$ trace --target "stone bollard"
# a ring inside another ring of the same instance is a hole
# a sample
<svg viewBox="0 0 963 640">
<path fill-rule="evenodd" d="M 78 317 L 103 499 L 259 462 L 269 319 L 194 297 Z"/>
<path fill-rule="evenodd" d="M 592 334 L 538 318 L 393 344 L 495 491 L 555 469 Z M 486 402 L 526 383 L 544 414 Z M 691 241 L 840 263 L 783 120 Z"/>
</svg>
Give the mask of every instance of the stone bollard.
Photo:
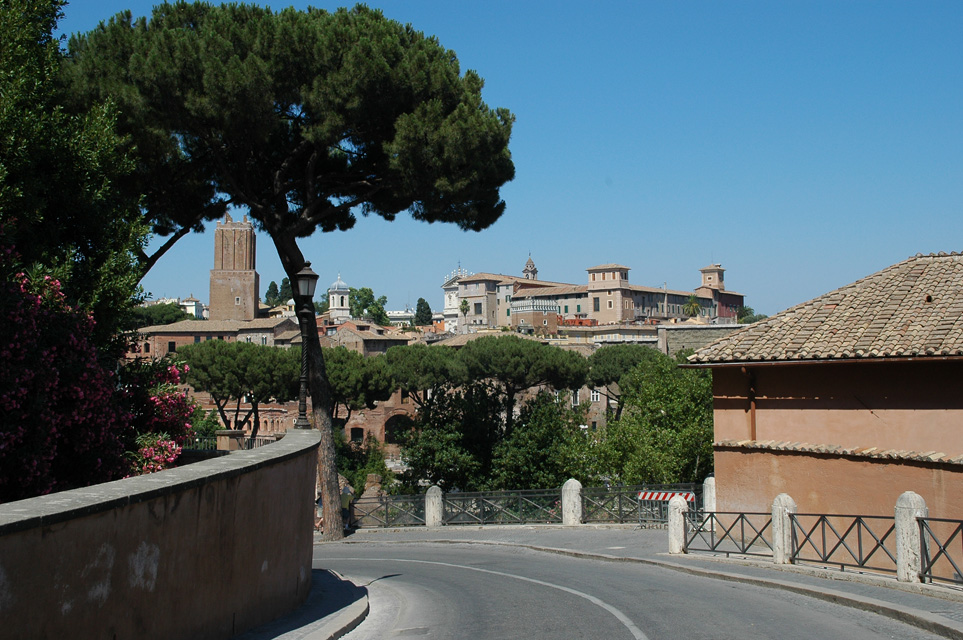
<svg viewBox="0 0 963 640">
<path fill-rule="evenodd" d="M 708 518 L 708 515 L 716 512 L 716 491 L 715 478 L 711 476 L 704 479 L 702 499 L 703 505 L 703 526 L 705 530 L 711 531 L 715 531 L 715 520 Z"/>
<path fill-rule="evenodd" d="M 442 490 L 437 485 L 433 485 L 428 490 L 425 497 L 425 525 L 429 528 L 435 528 L 443 525 L 443 517 L 444 507 Z"/>
<path fill-rule="evenodd" d="M 235 451 L 243 449 L 244 430 L 230 430 L 224 429 L 215 431 L 217 450 L 224 451 Z"/>
<path fill-rule="evenodd" d="M 789 515 L 797 512 L 797 504 L 788 494 L 782 493 L 777 496 L 772 505 L 772 524 L 773 560 L 774 564 L 789 564 L 792 556 L 792 525 Z"/>
<path fill-rule="evenodd" d="M 703 511 L 709 513 L 714 513 L 716 510 L 716 486 L 714 477 L 710 476 L 704 480 L 703 491 Z"/>
<path fill-rule="evenodd" d="M 566 526 L 572 526 L 582 524 L 582 485 L 577 479 L 569 479 L 563 484 L 561 498 L 562 520 L 562 524 Z"/>
<path fill-rule="evenodd" d="M 685 516 L 688 511 L 688 503 L 682 496 L 676 495 L 669 501 L 668 514 L 669 554 L 680 554 L 685 553 L 686 532 L 685 521 Z"/>
<path fill-rule="evenodd" d="M 918 517 L 928 517 L 928 509 L 924 500 L 918 493 L 907 491 L 899 496 L 895 508 L 895 527 L 897 566 L 897 579 L 901 582 L 920 582 L 920 575 L 922 568 L 920 529 L 917 521 Z"/>
</svg>

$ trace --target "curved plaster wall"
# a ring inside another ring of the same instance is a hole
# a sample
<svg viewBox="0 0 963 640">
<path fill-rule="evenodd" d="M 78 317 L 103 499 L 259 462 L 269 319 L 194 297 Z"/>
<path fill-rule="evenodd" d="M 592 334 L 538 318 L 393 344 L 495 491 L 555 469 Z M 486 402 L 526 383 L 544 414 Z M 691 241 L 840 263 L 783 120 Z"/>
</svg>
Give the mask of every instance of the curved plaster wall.
<svg viewBox="0 0 963 640">
<path fill-rule="evenodd" d="M 228 638 L 295 609 L 310 591 L 318 431 L 291 431 L 278 443 L 158 473 L 1 505 L 0 513 L 0 638 Z"/>
</svg>

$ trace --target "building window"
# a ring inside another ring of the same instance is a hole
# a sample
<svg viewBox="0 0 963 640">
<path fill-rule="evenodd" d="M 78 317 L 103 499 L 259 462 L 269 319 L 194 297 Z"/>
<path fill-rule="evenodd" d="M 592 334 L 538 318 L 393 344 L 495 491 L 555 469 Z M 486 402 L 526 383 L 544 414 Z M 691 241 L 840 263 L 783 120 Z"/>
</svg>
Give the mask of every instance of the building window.
<svg viewBox="0 0 963 640">
<path fill-rule="evenodd" d="M 606 278 L 606 273 L 603 272 L 601 275 L 602 277 L 600 278 L 604 281 Z"/>
<path fill-rule="evenodd" d="M 593 298 L 593 305 L 595 313 L 600 311 L 600 298 L 595 297 L 597 298 Z"/>
<path fill-rule="evenodd" d="M 171 353 L 176 351 L 176 342 L 172 341 L 168 341 L 168 352 Z"/>
<path fill-rule="evenodd" d="M 506 316 L 509 317 L 511 316 L 511 311 L 512 310 L 508 309 L 506 311 Z"/>
<path fill-rule="evenodd" d="M 581 305 L 576 305 L 576 313 L 581 313 Z"/>
<path fill-rule="evenodd" d="M 144 353 L 146 354 L 150 353 L 150 344 L 149 342 L 145 342 L 144 345 Z"/>
<path fill-rule="evenodd" d="M 612 300 L 608 300 L 607 303 L 607 307 L 608 309 L 612 309 L 613 307 L 613 302 Z"/>
<path fill-rule="evenodd" d="M 363 442 L 364 438 L 364 428 L 355 427 L 350 429 L 350 437 L 352 442 L 359 443 Z"/>
<path fill-rule="evenodd" d="M 600 400 L 601 395 L 598 389 L 592 389 L 590 398 L 592 403 L 599 402 Z"/>
<path fill-rule="evenodd" d="M 597 423 L 596 421 L 592 421 L 591 425 L 591 429 L 592 431 L 596 431 L 597 429 Z"/>
<path fill-rule="evenodd" d="M 480 303 L 474 303 L 474 312 L 477 316 L 482 314 L 482 304 Z"/>
<path fill-rule="evenodd" d="M 560 402 L 560 392 L 556 390 L 557 391 L 554 391 L 555 402 L 558 403 Z"/>
<path fill-rule="evenodd" d="M 543 326 L 547 326 L 548 322 L 547 323 L 547 319 L 545 320 L 543 320 Z"/>
<path fill-rule="evenodd" d="M 591 280 L 594 281 L 596 280 L 596 274 L 592 273 L 591 276 Z"/>
<path fill-rule="evenodd" d="M 201 336 L 197 335 L 195 336 L 194 337 L 194 343 L 197 344 L 201 342 Z"/>
<path fill-rule="evenodd" d="M 235 297 L 235 305 L 238 306 L 241 304 L 241 298 L 239 297 Z"/>
<path fill-rule="evenodd" d="M 212 340 L 212 336 L 208 335 L 207 337 L 206 335 L 205 341 L 210 341 Z"/>
<path fill-rule="evenodd" d="M 408 391 L 404 389 L 403 388 L 400 392 L 401 402 L 403 404 L 408 404 L 410 399 L 410 396 Z"/>
<path fill-rule="evenodd" d="M 566 313 L 567 314 L 569 310 L 568 305 L 565 305 L 564 308 L 564 313 Z"/>
<path fill-rule="evenodd" d="M 580 400 L 579 396 L 579 392 L 578 390 L 574 390 L 572 391 L 571 402 L 571 406 L 576 408 L 579 404 Z"/>
<path fill-rule="evenodd" d="M 261 341 L 262 346 L 266 346 L 268 342 L 267 337 L 268 336 L 262 336 Z"/>
</svg>

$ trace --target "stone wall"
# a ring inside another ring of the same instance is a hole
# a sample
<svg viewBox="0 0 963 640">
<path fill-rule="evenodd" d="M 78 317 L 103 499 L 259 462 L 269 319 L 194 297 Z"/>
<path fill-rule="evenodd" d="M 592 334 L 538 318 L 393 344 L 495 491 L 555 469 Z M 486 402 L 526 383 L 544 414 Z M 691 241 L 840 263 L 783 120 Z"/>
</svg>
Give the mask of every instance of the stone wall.
<svg viewBox="0 0 963 640">
<path fill-rule="evenodd" d="M 0 636 L 14 638 L 105 638 L 109 639 L 180 638 L 228 638 L 293 610 L 306 598 L 311 585 L 315 482 L 319 434 L 314 430 L 291 431 L 278 443 L 162 472 L 0 505 L 0 619 L 4 620 Z"/>
<path fill-rule="evenodd" d="M 698 350 L 720 338 L 724 337 L 745 326 L 736 324 L 703 325 L 693 324 L 681 324 L 675 325 L 666 324 L 658 326 L 658 347 L 661 352 L 673 357 L 679 351 L 686 349 Z"/>
</svg>

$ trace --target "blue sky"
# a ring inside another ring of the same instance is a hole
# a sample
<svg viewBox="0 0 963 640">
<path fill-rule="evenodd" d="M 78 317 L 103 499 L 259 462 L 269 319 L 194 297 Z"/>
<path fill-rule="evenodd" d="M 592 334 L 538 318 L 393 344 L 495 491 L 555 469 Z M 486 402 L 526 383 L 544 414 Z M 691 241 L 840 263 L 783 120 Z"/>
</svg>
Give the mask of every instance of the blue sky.
<svg viewBox="0 0 963 640">
<path fill-rule="evenodd" d="M 487 81 L 483 95 L 489 106 L 509 108 L 517 117 L 511 144 L 517 178 L 501 190 L 508 210 L 493 227 L 475 234 L 449 226 L 366 218 L 349 231 L 315 235 L 301 242 L 324 286 L 340 275 L 352 287 L 370 287 L 396 310 L 423 298 L 440 311 L 444 276 L 456 268 L 519 275 L 530 253 L 544 280 L 585 283 L 587 267 L 613 262 L 629 265 L 632 283 L 688 291 L 699 284 L 699 267 L 721 262 L 729 289 L 746 294 L 746 304 L 771 315 L 916 254 L 963 249 L 963 2 L 599 2 L 417 1 L 367 3 L 431 35 L 458 54 L 462 69 L 474 69 Z M 207 302 L 213 255 L 213 233 L 181 239 L 142 282 L 155 297 L 194 295 Z M 66 6 L 61 32 L 86 31 L 123 8 L 147 16 L 153 3 L 134 0 L 77 1 Z M 258 267 L 263 289 L 284 276 L 269 238 L 259 236 Z M 340 3 L 314 2 L 314 6 L 335 9 Z"/>
</svg>

